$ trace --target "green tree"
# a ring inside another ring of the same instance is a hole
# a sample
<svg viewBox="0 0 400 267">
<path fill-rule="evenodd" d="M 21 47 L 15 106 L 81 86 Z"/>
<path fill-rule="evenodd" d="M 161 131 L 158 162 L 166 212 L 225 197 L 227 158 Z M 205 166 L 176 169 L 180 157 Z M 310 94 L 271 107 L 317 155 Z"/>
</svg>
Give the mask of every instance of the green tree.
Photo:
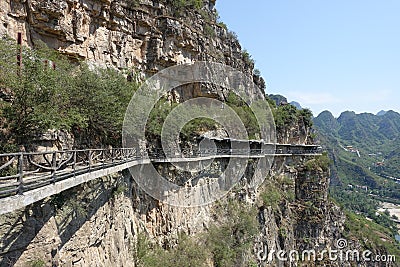
<svg viewBox="0 0 400 267">
<path fill-rule="evenodd" d="M 95 140 L 94 145 L 120 144 L 122 124 L 125 110 L 131 97 L 138 85 L 128 81 L 122 73 L 109 69 L 91 69 L 83 62 L 72 63 L 65 57 L 53 50 L 49 49 L 40 43 L 35 49 L 23 48 L 23 66 L 20 71 L 15 61 L 10 55 L 15 55 L 16 47 L 10 40 L 2 39 L 0 43 L 0 58 L 4 60 L 0 61 L 0 87 L 2 91 L 6 91 L 9 96 L 9 102 L 2 103 L 0 113 L 3 124 L 1 128 L 7 133 L 2 139 L 3 144 L 8 139 L 17 144 L 26 144 L 38 134 L 42 133 L 49 129 L 62 129 L 72 131 L 79 136 L 85 136 Z"/>
<path fill-rule="evenodd" d="M 307 128 L 311 127 L 313 124 L 313 119 L 312 121 L 313 116 L 312 111 L 306 108 L 297 111 L 298 115 L 298 120 L 301 122 L 303 122 L 304 126 Z"/>
</svg>

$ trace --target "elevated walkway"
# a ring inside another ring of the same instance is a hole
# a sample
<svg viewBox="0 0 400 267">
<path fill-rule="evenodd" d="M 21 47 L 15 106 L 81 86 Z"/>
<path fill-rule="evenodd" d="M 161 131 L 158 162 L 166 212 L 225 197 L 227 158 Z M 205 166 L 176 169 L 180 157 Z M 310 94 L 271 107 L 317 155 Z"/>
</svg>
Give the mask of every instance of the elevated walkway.
<svg viewBox="0 0 400 267">
<path fill-rule="evenodd" d="M 273 156 L 289 157 L 294 156 L 314 156 L 322 154 L 319 146 L 311 145 L 270 144 L 276 151 L 256 149 L 245 150 L 239 149 L 218 149 L 214 151 L 206 151 L 178 157 L 167 158 L 162 151 L 155 151 L 146 156 L 135 148 L 92 149 L 42 152 L 31 153 L 27 152 L 4 154 L 0 154 L 0 201 L 0 214 L 11 212 L 86 182 L 124 170 L 134 166 L 153 163 L 179 163 L 204 161 L 219 158 L 259 158 Z"/>
</svg>

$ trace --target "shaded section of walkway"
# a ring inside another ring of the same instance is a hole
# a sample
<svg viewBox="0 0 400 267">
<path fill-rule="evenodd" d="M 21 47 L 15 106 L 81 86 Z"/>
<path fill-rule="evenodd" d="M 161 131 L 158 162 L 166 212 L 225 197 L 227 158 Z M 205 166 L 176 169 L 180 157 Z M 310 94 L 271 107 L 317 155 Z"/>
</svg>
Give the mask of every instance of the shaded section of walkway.
<svg viewBox="0 0 400 267">
<path fill-rule="evenodd" d="M 322 154 L 319 146 L 311 145 L 271 144 L 266 144 L 265 148 L 247 149 L 240 149 L 218 148 L 214 150 L 208 150 L 188 153 L 183 153 L 172 158 L 167 158 L 164 150 L 152 151 L 147 155 L 134 148 L 93 149 L 28 153 L 0 154 L 0 161 L 0 203 L 0 214 L 11 212 L 86 182 L 124 170 L 137 165 L 149 164 L 153 162 L 158 163 L 169 163 L 190 162 L 210 160 L 218 158 L 259 158 L 271 156 L 314 156 Z"/>
</svg>

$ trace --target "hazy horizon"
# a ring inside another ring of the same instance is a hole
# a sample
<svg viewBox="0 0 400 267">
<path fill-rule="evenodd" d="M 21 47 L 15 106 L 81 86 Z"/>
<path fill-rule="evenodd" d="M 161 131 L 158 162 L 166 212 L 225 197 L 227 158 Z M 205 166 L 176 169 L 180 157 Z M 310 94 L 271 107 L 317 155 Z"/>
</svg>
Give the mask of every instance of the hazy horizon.
<svg viewBox="0 0 400 267">
<path fill-rule="evenodd" d="M 396 110 L 390 109 L 380 109 L 375 112 L 371 111 L 359 111 L 355 110 L 345 109 L 336 113 L 328 109 L 321 109 L 320 111 L 316 112 L 309 107 L 306 106 L 301 103 L 301 102 L 294 99 L 291 99 L 287 98 L 287 99 L 289 103 L 294 102 L 296 102 L 300 104 L 302 108 L 307 108 L 311 110 L 312 110 L 313 114 L 314 117 L 318 116 L 321 113 L 325 111 L 328 111 L 332 113 L 335 118 L 337 118 L 344 112 L 354 112 L 357 114 L 368 113 L 376 115 L 380 112 L 382 111 L 389 112 L 387 111 L 392 111 L 396 112 L 400 114 L 400 112 Z M 268 93 L 267 91 L 267 94 L 282 95 L 278 93 Z M 287 96 L 281 95 L 285 97 Z"/>
<path fill-rule="evenodd" d="M 266 93 L 271 94 L 280 94 L 312 110 L 315 116 L 324 110 L 329 110 L 336 116 L 347 109 L 358 113 L 366 112 L 375 114 L 381 110 L 390 110 L 400 112 L 400 32 L 399 1 L 378 2 L 373 0 L 365 0 L 322 2 L 317 0 L 303 1 L 261 1 L 251 0 L 244 2 L 236 0 L 217 0 L 217 8 L 222 22 L 226 23 L 229 29 L 236 32 L 243 47 L 249 51 L 267 84 Z"/>
</svg>

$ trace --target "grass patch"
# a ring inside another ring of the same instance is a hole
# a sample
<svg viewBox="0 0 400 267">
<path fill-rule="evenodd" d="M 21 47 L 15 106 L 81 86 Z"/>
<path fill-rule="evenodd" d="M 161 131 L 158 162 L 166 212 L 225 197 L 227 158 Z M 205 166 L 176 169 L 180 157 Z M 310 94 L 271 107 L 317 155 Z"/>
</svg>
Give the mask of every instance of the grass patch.
<svg viewBox="0 0 400 267">
<path fill-rule="evenodd" d="M 33 267 L 42 267 L 46 266 L 46 264 L 44 260 L 40 259 L 36 259 L 28 262 L 28 266 Z"/>
</svg>

